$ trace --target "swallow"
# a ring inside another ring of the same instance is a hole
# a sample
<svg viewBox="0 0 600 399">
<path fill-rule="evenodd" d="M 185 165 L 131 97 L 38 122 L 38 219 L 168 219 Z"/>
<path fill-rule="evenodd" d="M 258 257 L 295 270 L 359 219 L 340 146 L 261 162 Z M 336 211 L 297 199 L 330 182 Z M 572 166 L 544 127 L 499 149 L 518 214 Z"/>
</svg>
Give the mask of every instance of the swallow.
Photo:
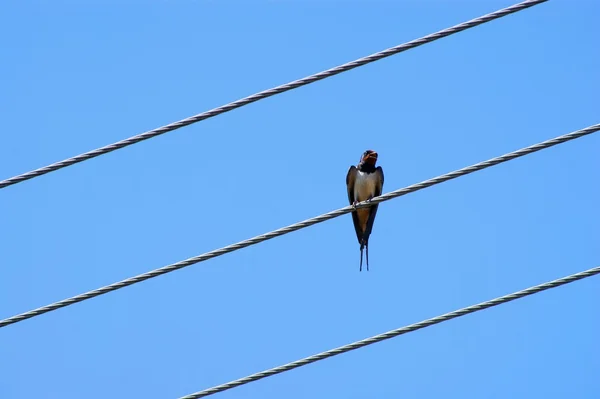
<svg viewBox="0 0 600 399">
<path fill-rule="evenodd" d="M 346 180 L 348 199 L 351 205 L 355 207 L 357 203 L 364 201 L 369 201 L 374 197 L 381 196 L 384 179 L 384 175 L 381 166 L 375 167 L 379 155 L 374 151 L 368 150 L 363 153 L 357 166 L 351 166 L 347 174 Z M 352 217 L 355 230 L 360 247 L 361 256 L 360 263 L 360 271 L 362 271 L 363 255 L 363 249 L 366 249 L 366 257 L 367 271 L 369 270 L 368 251 L 368 243 L 377 211 L 379 205 L 374 205 L 369 207 L 357 209 L 352 212 Z"/>
</svg>

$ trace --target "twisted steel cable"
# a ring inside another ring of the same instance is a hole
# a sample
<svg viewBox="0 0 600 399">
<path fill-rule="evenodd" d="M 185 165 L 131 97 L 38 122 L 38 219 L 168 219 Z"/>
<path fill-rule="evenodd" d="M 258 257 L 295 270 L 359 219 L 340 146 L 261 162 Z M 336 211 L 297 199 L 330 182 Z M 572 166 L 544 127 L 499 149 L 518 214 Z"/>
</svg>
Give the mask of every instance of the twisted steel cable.
<svg viewBox="0 0 600 399">
<path fill-rule="evenodd" d="M 356 208 L 351 206 L 347 206 L 313 218 L 297 223 L 230 245 L 172 264 L 81 294 L 20 314 L 10 317 L 0 321 L 0 328 L 80 302 L 174 271 L 219 256 L 301 229 L 335 218 L 351 212 Z M 588 135 L 600 130 L 600 123 L 580 130 L 570 133 L 485 161 L 415 184 L 402 188 L 374 198 L 369 202 L 361 202 L 355 206 L 358 208 L 366 207 L 408 194 L 438 184 L 505 162 L 572 140 Z"/>
<path fill-rule="evenodd" d="M 201 121 L 269 97 L 330 77 L 425 44 L 522 10 L 549 0 L 528 0 L 437 32 L 347 63 L 286 84 L 281 85 L 252 95 L 213 109 L 114 143 L 49 165 L 0 181 L 0 189 L 64 168 L 137 143 Z"/>
<path fill-rule="evenodd" d="M 196 399 L 204 397 L 255 381 L 284 372 L 322 360 L 388 339 L 424 328 L 472 313 L 476 312 L 534 294 L 579 280 L 600 274 L 600 266 L 535 286 L 510 294 L 457 310 L 410 325 L 400 328 L 317 354 L 283 365 L 201 391 L 183 397 L 179 399 Z"/>
</svg>

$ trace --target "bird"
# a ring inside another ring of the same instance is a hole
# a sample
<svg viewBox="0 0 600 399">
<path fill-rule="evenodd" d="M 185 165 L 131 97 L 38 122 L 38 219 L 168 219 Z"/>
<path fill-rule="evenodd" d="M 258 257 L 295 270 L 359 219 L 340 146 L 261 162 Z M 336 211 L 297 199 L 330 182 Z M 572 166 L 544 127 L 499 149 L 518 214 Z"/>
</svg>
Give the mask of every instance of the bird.
<svg viewBox="0 0 600 399">
<path fill-rule="evenodd" d="M 357 203 L 364 201 L 369 201 L 373 198 L 381 195 L 384 182 L 384 176 L 382 166 L 375 167 L 378 157 L 378 153 L 372 150 L 368 150 L 363 153 L 357 166 L 352 165 L 349 169 L 346 178 L 347 192 L 350 205 L 355 207 Z M 366 259 L 367 271 L 369 270 L 368 249 L 368 245 L 378 207 L 378 205 L 371 205 L 373 206 L 352 210 L 352 218 L 357 238 L 360 245 L 360 271 L 362 271 L 363 257 L 363 249 L 366 249 Z"/>
</svg>

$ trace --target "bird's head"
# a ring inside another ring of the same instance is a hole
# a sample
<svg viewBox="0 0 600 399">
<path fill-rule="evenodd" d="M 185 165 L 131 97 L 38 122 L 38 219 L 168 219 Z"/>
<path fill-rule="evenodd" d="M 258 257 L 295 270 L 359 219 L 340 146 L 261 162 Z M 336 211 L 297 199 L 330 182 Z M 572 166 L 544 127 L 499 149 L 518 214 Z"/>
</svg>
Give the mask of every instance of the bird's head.
<svg viewBox="0 0 600 399">
<path fill-rule="evenodd" d="M 363 153 L 363 154 L 360 161 L 361 163 L 366 164 L 373 166 L 376 164 L 378 156 L 377 152 L 376 152 L 372 150 L 368 150 Z"/>
</svg>

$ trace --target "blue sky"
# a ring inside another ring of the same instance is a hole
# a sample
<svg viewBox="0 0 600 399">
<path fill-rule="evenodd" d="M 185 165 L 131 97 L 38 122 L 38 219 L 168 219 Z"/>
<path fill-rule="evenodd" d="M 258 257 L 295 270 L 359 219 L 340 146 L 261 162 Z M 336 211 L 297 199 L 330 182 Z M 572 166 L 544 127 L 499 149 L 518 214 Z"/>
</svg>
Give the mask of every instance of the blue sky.
<svg viewBox="0 0 600 399">
<path fill-rule="evenodd" d="M 0 191 L 0 319 L 288 225 L 346 205 L 345 173 L 367 148 L 377 150 L 385 175 L 385 192 L 600 122 L 598 111 L 599 74 L 597 1 L 553 1 L 312 85 L 298 89 L 75 166 Z M 51 313 L 0 329 L 0 398 L 174 398 L 484 300 L 597 266 L 600 189 L 597 183 L 599 136 L 593 135 L 382 204 L 370 240 L 371 272 L 358 273 L 359 251 L 349 215 Z M 0 6 L 1 92 L 0 180 L 189 116 L 245 96 L 390 47 L 512 4 L 508 1 L 427 1 L 249 1 L 4 2 Z M 596 277 L 390 340 L 219 394 L 219 398 L 440 398 L 597 398 L 600 392 L 595 380 L 600 363 L 599 281 Z"/>
</svg>

